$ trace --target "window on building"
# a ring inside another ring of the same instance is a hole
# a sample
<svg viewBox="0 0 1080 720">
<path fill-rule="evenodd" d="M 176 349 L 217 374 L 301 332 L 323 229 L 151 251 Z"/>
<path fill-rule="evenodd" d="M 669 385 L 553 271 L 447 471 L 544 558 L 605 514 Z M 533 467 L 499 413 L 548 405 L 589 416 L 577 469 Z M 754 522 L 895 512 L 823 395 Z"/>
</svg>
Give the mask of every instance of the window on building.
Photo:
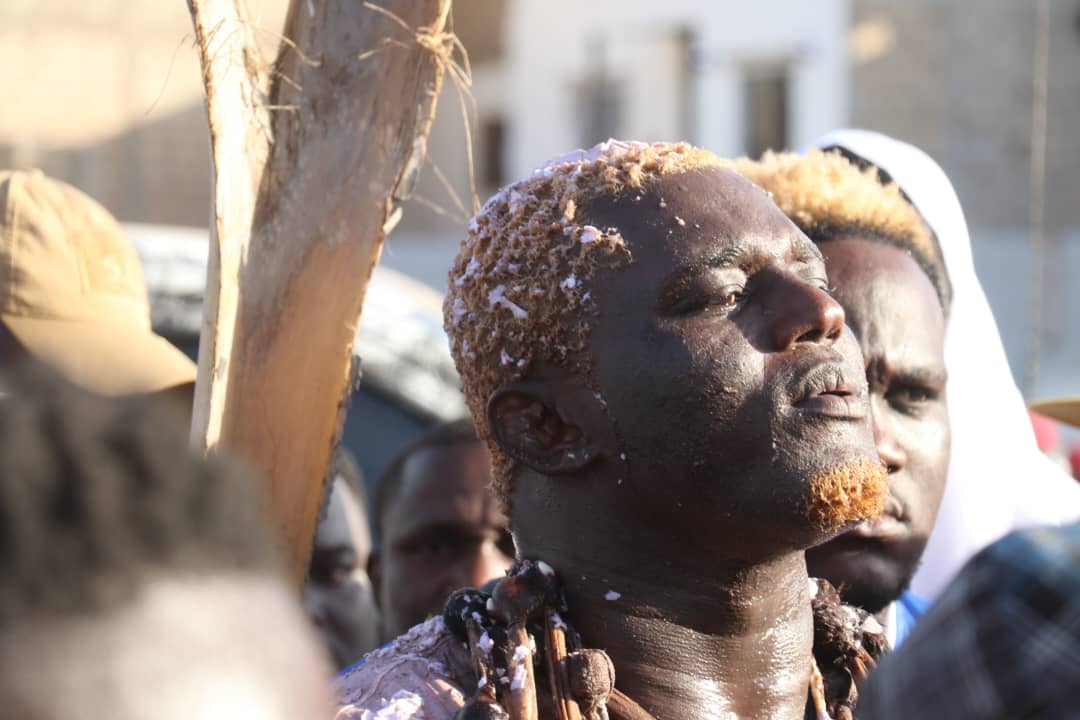
<svg viewBox="0 0 1080 720">
<path fill-rule="evenodd" d="M 785 64 L 764 64 L 747 67 L 744 76 L 744 99 L 743 108 L 744 148 L 751 157 L 756 157 L 767 150 L 782 150 L 788 147 L 788 104 L 789 70 Z"/>
<path fill-rule="evenodd" d="M 501 117 L 488 117 L 481 122 L 481 175 L 479 179 L 482 187 L 487 188 L 499 188 L 505 183 L 504 168 L 506 135 L 505 130 L 505 120 Z"/>
<path fill-rule="evenodd" d="M 582 136 L 580 142 L 580 147 L 588 147 L 612 137 L 619 137 L 623 106 L 622 92 L 618 82 L 608 75 L 599 73 L 588 78 L 580 85 L 578 93 L 580 125 Z"/>
</svg>

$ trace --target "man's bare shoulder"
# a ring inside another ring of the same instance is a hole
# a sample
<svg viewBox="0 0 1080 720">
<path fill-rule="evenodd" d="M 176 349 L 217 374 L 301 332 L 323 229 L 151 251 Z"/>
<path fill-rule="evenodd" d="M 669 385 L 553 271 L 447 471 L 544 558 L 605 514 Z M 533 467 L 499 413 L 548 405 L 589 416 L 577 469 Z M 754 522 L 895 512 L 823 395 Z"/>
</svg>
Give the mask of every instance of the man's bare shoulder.
<svg viewBox="0 0 1080 720">
<path fill-rule="evenodd" d="M 336 681 L 339 700 L 338 720 L 406 720 L 411 718 L 427 720 L 450 720 L 468 699 L 463 688 L 474 687 L 476 680 L 471 669 L 467 650 L 446 628 L 441 617 L 437 616 L 413 628 L 386 646 L 367 655 L 362 662 L 340 675 Z"/>
</svg>

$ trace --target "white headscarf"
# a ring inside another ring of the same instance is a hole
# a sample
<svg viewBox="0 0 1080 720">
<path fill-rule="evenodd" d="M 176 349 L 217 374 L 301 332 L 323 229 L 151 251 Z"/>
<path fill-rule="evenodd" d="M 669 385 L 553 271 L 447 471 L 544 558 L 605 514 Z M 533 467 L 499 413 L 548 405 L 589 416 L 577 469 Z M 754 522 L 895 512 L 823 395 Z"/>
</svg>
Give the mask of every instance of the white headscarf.
<svg viewBox="0 0 1080 720">
<path fill-rule="evenodd" d="M 941 509 L 912 589 L 917 593 L 933 600 L 972 555 L 1013 529 L 1038 524 L 1063 524 L 1080 518 L 1080 485 L 1038 450 L 1023 398 L 1012 377 L 993 315 L 975 272 L 967 226 L 956 193 L 942 169 L 925 153 L 914 146 L 875 132 L 860 130 L 837 130 L 813 142 L 812 147 L 840 146 L 887 172 L 908 196 L 938 237 L 953 293 L 945 347 L 952 440 L 949 473 Z"/>
</svg>

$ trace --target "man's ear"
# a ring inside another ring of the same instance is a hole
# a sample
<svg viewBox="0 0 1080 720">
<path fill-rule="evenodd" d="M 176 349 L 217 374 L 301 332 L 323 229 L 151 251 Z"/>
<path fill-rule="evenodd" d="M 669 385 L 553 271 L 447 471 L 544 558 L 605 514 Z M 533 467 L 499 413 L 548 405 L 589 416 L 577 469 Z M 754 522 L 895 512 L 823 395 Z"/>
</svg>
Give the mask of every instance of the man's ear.
<svg viewBox="0 0 1080 720">
<path fill-rule="evenodd" d="M 598 448 L 594 447 L 584 428 L 587 412 L 574 412 L 580 404 L 564 397 L 562 403 L 556 403 L 554 396 L 558 391 L 546 382 L 524 382 L 500 387 L 490 396 L 487 408 L 487 418 L 492 437 L 501 449 L 515 460 L 545 475 L 552 476 L 572 474 L 584 468 L 598 457 Z"/>
<path fill-rule="evenodd" d="M 379 549 L 373 549 L 368 557 L 366 568 L 366 572 L 371 583 L 372 587 L 372 594 L 377 608 L 381 609 L 381 593 L 382 579 L 381 554 Z"/>
</svg>

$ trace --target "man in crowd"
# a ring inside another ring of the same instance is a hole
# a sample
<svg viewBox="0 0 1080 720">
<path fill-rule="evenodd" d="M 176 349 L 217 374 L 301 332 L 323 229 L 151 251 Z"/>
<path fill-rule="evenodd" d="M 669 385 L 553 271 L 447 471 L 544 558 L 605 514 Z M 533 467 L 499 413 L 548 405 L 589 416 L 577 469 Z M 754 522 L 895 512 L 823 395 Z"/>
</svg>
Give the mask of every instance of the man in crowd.
<svg viewBox="0 0 1080 720">
<path fill-rule="evenodd" d="M 30 357 L 82 388 L 107 397 L 156 393 L 173 401 L 184 420 L 190 413 L 196 366 L 178 350 L 151 331 L 146 288 L 139 259 L 117 223 L 103 207 L 73 187 L 35 172 L 0 172 L 0 367 L 12 368 Z"/>
<path fill-rule="evenodd" d="M 385 641 L 394 638 L 432 615 L 440 612 L 449 593 L 463 587 L 477 587 L 504 574 L 515 554 L 506 519 L 491 489 L 491 464 L 489 454 L 479 440 L 471 420 L 461 420 L 436 427 L 399 452 L 383 472 L 376 489 L 375 530 L 378 546 L 369 560 L 369 573 L 377 593 Z"/>
<path fill-rule="evenodd" d="M 337 667 L 343 668 L 360 659 L 364 653 L 378 646 L 379 619 L 372 586 L 367 571 L 371 548 L 371 539 L 361 471 L 351 453 L 340 446 L 334 454 L 328 483 L 326 504 L 315 534 L 309 573 L 304 590 L 304 607 L 319 629 Z"/>
<path fill-rule="evenodd" d="M 13 379 L 14 392 L 0 403 L 0 703 L 5 717 L 40 720 L 96 717 L 117 720 L 224 718 L 284 720 L 325 716 L 329 704 L 324 685 L 329 674 L 323 655 L 285 579 L 254 483 L 230 465 L 196 459 L 187 453 L 185 433 L 165 410 L 143 398 L 109 401 L 71 389 L 56 380 L 20 375 Z"/>
<path fill-rule="evenodd" d="M 571 623 L 585 647 L 603 650 L 613 671 L 586 675 L 613 681 L 612 695 L 634 713 L 612 712 L 613 717 L 707 718 L 802 718 L 821 687 L 812 655 L 815 635 L 804 550 L 879 512 L 886 495 L 885 473 L 875 451 L 861 355 L 838 303 L 830 297 L 822 254 L 762 192 L 710 153 L 684 145 L 610 143 L 558 159 L 494 196 L 473 220 L 450 275 L 444 318 L 469 405 L 482 437 L 493 452 L 496 493 L 509 509 L 519 557 L 542 561 L 540 573 L 560 572 Z M 347 718 L 409 701 L 433 720 L 450 717 L 481 684 L 440 617 L 407 634 L 340 679 Z M 517 702 L 528 674 L 521 663 L 498 689 L 501 700 Z M 508 650 L 514 661 L 530 656 L 525 643 Z"/>
<path fill-rule="evenodd" d="M 844 600 L 878 615 L 894 646 L 901 642 L 928 603 L 908 590 L 931 532 L 944 490 L 949 460 L 949 423 L 946 403 L 944 341 L 951 290 L 938 245 L 916 210 L 894 185 L 882 183 L 873 167 L 861 167 L 840 153 L 811 150 L 806 156 L 766 154 L 760 161 L 740 164 L 740 172 L 769 192 L 779 207 L 822 249 L 834 296 L 843 306 L 848 323 L 858 340 L 864 357 L 878 454 L 888 467 L 890 495 L 883 514 L 812 550 L 806 556 L 811 575 L 826 578 L 839 589 Z"/>
</svg>

